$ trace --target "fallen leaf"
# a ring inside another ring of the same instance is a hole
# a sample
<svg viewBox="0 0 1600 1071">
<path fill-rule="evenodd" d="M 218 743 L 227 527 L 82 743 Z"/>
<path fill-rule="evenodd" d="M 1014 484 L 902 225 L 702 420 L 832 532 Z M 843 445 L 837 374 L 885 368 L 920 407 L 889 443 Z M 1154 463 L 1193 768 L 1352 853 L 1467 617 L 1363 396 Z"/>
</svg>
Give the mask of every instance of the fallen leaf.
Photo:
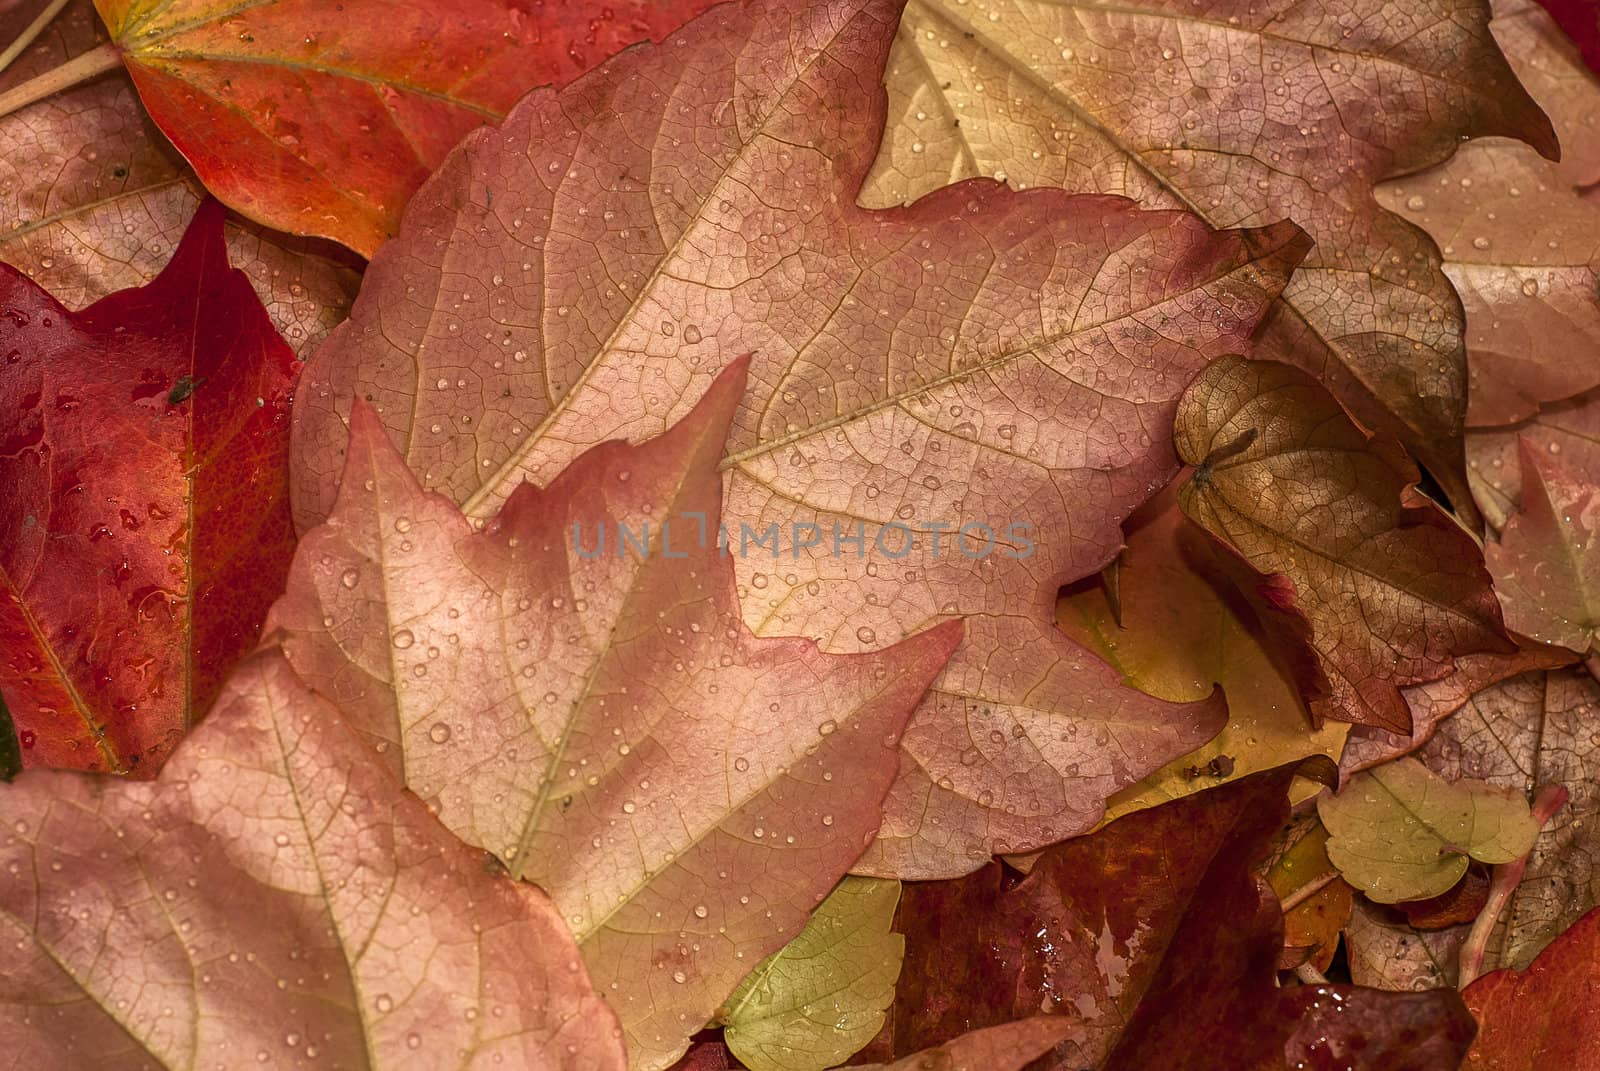
<svg viewBox="0 0 1600 1071">
<path fill-rule="evenodd" d="M 1536 415 L 1518 424 L 1490 429 L 1474 429 L 1467 438 L 1474 492 L 1486 517 L 1497 528 L 1502 528 L 1517 511 L 1521 493 L 1520 466 L 1521 440 L 1526 440 L 1533 448 L 1559 460 L 1567 469 L 1580 473 L 1600 473 L 1600 389 L 1564 401 L 1542 406 Z"/>
<path fill-rule="evenodd" d="M 993 174 L 1015 184 L 1127 195 L 1152 208 L 1186 207 L 1220 228 L 1293 218 L 1317 243 L 1266 320 L 1254 355 L 1296 363 L 1326 385 L 1364 424 L 1400 441 L 1419 458 L 1468 517 L 1473 513 L 1460 451 L 1467 379 L 1459 302 L 1425 233 L 1377 206 L 1372 184 L 1438 163 L 1470 135 L 1522 137 L 1550 156 L 1556 153 L 1555 135 L 1493 44 L 1483 0 L 1430 0 L 1398 6 L 1388 0 L 1348 0 L 1335 6 L 1220 0 L 1134 0 L 1124 3 L 981 0 L 917 0 L 909 6 L 888 71 L 891 126 L 863 196 L 869 205 L 899 204 L 959 177 Z"/>
<path fill-rule="evenodd" d="M 952 615 L 968 617 L 967 643 L 913 720 L 881 837 L 860 866 L 878 876 L 940 877 L 967 872 L 999 849 L 1023 850 L 1094 827 L 1107 796 L 1209 739 L 1223 724 L 1221 699 L 1189 708 L 1145 698 L 1053 627 L 1058 587 L 1102 568 L 1121 546 L 1120 519 L 1176 471 L 1167 431 L 1178 392 L 1208 359 L 1238 350 L 1305 245 L 1292 224 L 1218 235 L 1184 213 L 1141 213 L 1130 202 L 965 182 L 904 209 L 865 211 L 854 201 L 882 128 L 881 68 L 899 10 L 897 0 L 835 0 L 802 8 L 763 0 L 710 13 L 660 47 L 632 49 L 563 91 L 531 93 L 500 128 L 474 134 L 414 201 L 402 234 L 374 260 L 351 318 L 313 358 L 295 423 L 297 518 L 303 527 L 327 515 L 353 397 L 370 398 L 420 479 L 482 520 L 524 479 L 546 480 L 587 444 L 657 434 L 736 356 L 753 351 L 752 383 L 725 456 L 728 526 L 746 620 L 759 635 L 811 635 L 831 652 L 867 650 Z"/>
<path fill-rule="evenodd" d="M 718 1014 L 728 1048 L 750 1071 L 818 1071 L 838 1065 L 861 1049 L 883 1026 L 885 1011 L 892 1002 L 903 951 L 903 938 L 890 930 L 900 894 L 900 882 L 848 876 L 816 909 L 803 930 L 746 977 Z"/>
<path fill-rule="evenodd" d="M 1600 989 L 1594 982 L 1595 963 L 1600 957 L 1600 911 L 1590 911 L 1554 941 L 1523 971 L 1499 970 L 1480 977 L 1464 990 L 1463 997 L 1481 1027 L 1463 1066 L 1466 1071 L 1543 1071 L 1560 1067 L 1563 1071 L 1597 1071 L 1600 1067 Z"/>
<path fill-rule="evenodd" d="M 1411 716 L 1398 688 L 1445 676 L 1455 656 L 1486 651 L 1510 651 L 1481 552 L 1470 536 L 1414 489 L 1419 473 L 1391 441 L 1367 436 L 1312 377 L 1290 366 L 1231 357 L 1214 363 L 1192 383 L 1179 405 L 1175 432 L 1180 455 L 1197 469 L 1178 494 L 1183 511 L 1268 577 L 1267 601 L 1297 608 L 1311 622 L 1311 643 L 1329 693 L 1312 707 L 1325 716 L 1406 733 Z"/>
<path fill-rule="evenodd" d="M 500 1062 L 541 1071 L 620 1071 L 625 1066 L 614 1017 L 589 985 L 571 938 L 544 894 L 486 871 L 480 853 L 461 844 L 393 777 L 340 710 L 308 692 L 276 651 L 243 662 L 211 718 L 191 735 L 154 783 L 108 782 L 72 773 L 30 771 L 0 791 L 9 830 L 0 850 L 12 878 L 0 885 L 0 927 L 10 953 L 0 992 L 0 1040 L 16 1065 L 34 1068 L 170 1068 L 272 1066 L 477 1068 Z"/>
<path fill-rule="evenodd" d="M 1279 970 L 1292 969 L 1306 962 L 1325 973 L 1336 953 L 1338 942 L 1352 911 L 1353 890 L 1338 874 L 1326 853 L 1327 832 L 1313 814 L 1292 823 L 1288 835 L 1290 839 L 1265 874 L 1284 914 L 1284 946 L 1277 963 Z"/>
<path fill-rule="evenodd" d="M 1395 905 L 1412 928 L 1425 931 L 1439 930 L 1471 922 L 1476 919 L 1488 900 L 1490 881 L 1486 868 L 1470 865 L 1462 880 L 1445 892 L 1434 897 L 1421 900 L 1402 902 Z"/>
<path fill-rule="evenodd" d="M 1380 903 L 1421 900 L 1443 894 L 1463 878 L 1470 858 L 1490 864 L 1508 862 L 1527 853 L 1540 832 L 1523 793 L 1477 780 L 1445 781 L 1414 758 L 1405 757 L 1356 775 L 1338 794 L 1319 797 L 1318 812 L 1330 835 L 1327 852 L 1346 880 Z"/>
<path fill-rule="evenodd" d="M 1276 651 L 1261 639 L 1262 621 L 1234 586 L 1213 539 L 1183 516 L 1176 503 L 1176 484 L 1135 512 L 1126 525 L 1126 544 L 1117 562 L 1120 622 L 1101 587 L 1067 594 L 1057 606 L 1062 630 L 1121 673 L 1128 682 L 1157 697 L 1176 702 L 1202 701 L 1218 685 L 1228 698 L 1227 727 L 1201 748 L 1177 759 L 1109 800 L 1106 820 L 1317 753 L 1337 761 L 1350 725 L 1332 721 L 1315 730 L 1289 670 L 1278 664 Z M 1293 796 L 1312 795 L 1319 787 L 1307 782 Z"/>
<path fill-rule="evenodd" d="M 358 407 L 339 501 L 330 519 L 301 539 L 285 595 L 268 619 L 296 669 L 315 690 L 339 703 L 451 830 L 549 892 L 578 939 L 592 975 L 624 1023 L 633 1068 L 668 1067 L 749 970 L 793 935 L 874 837 L 906 719 L 961 638 L 959 622 L 946 622 L 878 653 L 826 655 L 807 639 L 756 638 L 740 624 L 730 565 L 715 542 L 723 489 L 717 466 L 745 381 L 745 361 L 729 367 L 690 415 L 658 438 L 632 447 L 616 441 L 587 450 L 543 489 L 524 483 L 480 532 L 448 498 L 428 493 L 407 469 L 370 407 Z"/>
<path fill-rule="evenodd" d="M 1596 513 L 1600 488 L 1537 449 L 1527 440 L 1520 440 L 1521 489 L 1519 512 L 1508 519 L 1499 541 L 1487 545 L 1485 555 L 1509 627 L 1542 642 L 1562 646 L 1581 654 L 1588 654 L 1595 645 L 1600 624 L 1600 543 L 1594 530 L 1600 521 Z"/>
<path fill-rule="evenodd" d="M 1474 694 L 1509 678 L 1535 670 L 1562 667 L 1578 660 L 1572 652 L 1533 642 L 1520 642 L 1515 654 L 1474 654 L 1458 658 L 1450 674 L 1437 680 L 1404 688 L 1401 693 L 1413 718 L 1411 732 L 1399 735 L 1374 726 L 1353 726 L 1340 761 L 1341 779 L 1419 749 L 1431 739 L 1439 724 L 1464 705 Z"/>
<path fill-rule="evenodd" d="M 1480 778 L 1520 793 L 1531 793 L 1538 784 L 1558 784 L 1567 787 L 1570 797 L 1540 833 L 1502 925 L 1488 947 L 1485 969 L 1526 967 L 1546 945 L 1600 901 L 1600 786 L 1594 781 L 1600 719 L 1600 685 L 1580 667 L 1523 675 L 1479 692 L 1442 726 L 1418 757 L 1441 776 Z"/>
<path fill-rule="evenodd" d="M 427 7 L 382 0 L 268 0 L 241 6 L 159 0 L 94 0 L 147 110 L 213 193 L 250 218 L 278 230 L 333 239 L 368 257 L 393 233 L 407 200 L 464 134 L 501 117 L 524 92 L 538 85 L 569 80 L 613 52 L 644 38 L 661 36 L 707 5 L 696 0 L 683 4 L 630 0 L 604 4 L 537 4 L 534 12 L 517 0 L 453 0 L 445 20 Z"/>
<path fill-rule="evenodd" d="M 1600 143 L 1593 126 L 1600 103 L 1600 80 L 1582 65 L 1572 46 L 1533 0 L 1496 0 L 1490 29 L 1526 89 L 1549 116 L 1561 141 L 1561 161 L 1547 160 L 1523 142 L 1488 137 L 1465 144 L 1445 164 L 1378 188 L 1377 202 L 1427 231 L 1444 253 L 1444 270 L 1465 305 L 1469 386 L 1468 424 L 1501 425 L 1527 418 L 1542 404 L 1567 398 L 1600 385 L 1600 362 L 1571 359 L 1593 348 L 1600 333 L 1600 202 L 1583 194 L 1600 179 Z"/>
<path fill-rule="evenodd" d="M 1454 990 L 1457 975 L 1459 951 L 1470 928 L 1465 924 L 1437 931 L 1422 931 L 1410 926 L 1398 910 L 1356 898 L 1345 933 L 1345 947 L 1351 980 L 1358 985 L 1393 991 Z"/>
<path fill-rule="evenodd" d="M 1098 832 L 1046 849 L 1027 878 L 1010 878 L 998 863 L 959 881 L 907 885 L 896 923 L 906 936 L 906 956 L 893 1017 L 895 1054 L 976 1029 L 1046 1011 L 1072 1025 L 1039 1071 L 1092 1067 L 1105 1071 L 1291 1068 L 1317 1048 L 1358 1068 L 1387 1067 L 1380 1058 L 1409 1047 L 1416 1068 L 1454 1068 L 1471 1035 L 1471 1025 L 1454 993 L 1431 994 L 1420 1001 L 1341 986 L 1278 987 L 1275 965 L 1282 943 L 1280 905 L 1252 870 L 1287 815 L 1288 767 L 1123 817 Z M 1343 1008 L 1362 1009 L 1342 1024 Z"/>
<path fill-rule="evenodd" d="M 1538 0 L 1555 19 L 1566 34 L 1581 48 L 1585 61 L 1593 70 L 1600 74 L 1600 10 L 1596 9 L 1590 0 Z"/>
<path fill-rule="evenodd" d="M 17 267 L 69 308 L 81 308 L 114 292 L 148 283 L 165 263 L 203 199 L 204 189 L 147 119 L 127 76 L 119 73 L 52 97 L 0 119 L 0 260 Z M 304 353 L 346 315 L 355 286 L 354 258 L 331 246 L 278 234 L 244 221 L 230 220 L 226 229 L 230 262 L 247 274 L 277 328 L 295 350 Z M 0 89 L 54 67 L 98 44 L 105 37 L 89 0 L 74 0 L 33 48 L 0 76 Z"/>
<path fill-rule="evenodd" d="M 295 541 L 288 510 L 286 425 L 297 362 L 269 323 L 246 279 L 227 265 L 220 204 L 203 206 L 164 272 L 144 288 L 118 292 L 75 314 L 14 270 L 0 267 L 0 399 L 0 583 L 1 685 L 20 733 L 25 765 L 153 774 L 185 730 L 206 711 L 233 662 L 255 644 L 265 612 L 282 585 Z"/>
<path fill-rule="evenodd" d="M 1048 1052 L 1069 1030 L 1071 1024 L 1052 1016 L 1036 1016 L 1028 1019 L 972 1031 L 943 1044 L 885 1064 L 862 1065 L 858 1071 L 1023 1071 Z"/>
</svg>

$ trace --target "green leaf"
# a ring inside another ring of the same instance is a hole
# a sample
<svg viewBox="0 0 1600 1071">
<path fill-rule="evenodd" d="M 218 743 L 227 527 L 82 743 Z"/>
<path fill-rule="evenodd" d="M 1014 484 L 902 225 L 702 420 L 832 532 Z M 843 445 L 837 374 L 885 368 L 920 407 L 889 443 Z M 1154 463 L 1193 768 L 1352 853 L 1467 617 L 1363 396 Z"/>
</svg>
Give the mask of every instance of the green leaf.
<svg viewBox="0 0 1600 1071">
<path fill-rule="evenodd" d="M 905 940 L 890 929 L 901 891 L 899 881 L 846 877 L 816 909 L 809 923 L 790 943 L 766 959 L 748 976 L 724 1006 L 718 1020 L 725 1026 L 724 1043 L 750 1071 L 813 1071 L 836 1066 L 867 1044 L 881 1029 L 901 967 Z"/>
<path fill-rule="evenodd" d="M 1529 852 L 1539 831 L 1526 799 L 1516 791 L 1476 780 L 1445 781 L 1410 757 L 1356 775 L 1340 794 L 1319 799 L 1319 813 L 1330 834 L 1328 857 L 1348 881 L 1379 903 L 1394 903 L 1429 898 L 1446 892 L 1463 877 L 1470 858 L 1494 865 L 1515 860 Z"/>
</svg>

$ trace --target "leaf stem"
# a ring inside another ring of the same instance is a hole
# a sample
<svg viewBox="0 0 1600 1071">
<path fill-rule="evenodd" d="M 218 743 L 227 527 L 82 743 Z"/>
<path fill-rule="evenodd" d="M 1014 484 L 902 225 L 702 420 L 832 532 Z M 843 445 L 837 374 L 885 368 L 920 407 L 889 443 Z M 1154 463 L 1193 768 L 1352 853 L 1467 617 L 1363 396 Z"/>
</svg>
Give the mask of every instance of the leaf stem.
<svg viewBox="0 0 1600 1071">
<path fill-rule="evenodd" d="M 8 68 L 38 37 L 54 20 L 70 0 L 53 0 L 0 54 L 0 73 Z"/>
<path fill-rule="evenodd" d="M 1330 870 L 1318 876 L 1292 892 L 1279 903 L 1282 913 L 1286 915 L 1305 901 L 1320 892 L 1340 876 L 1338 870 Z"/>
<path fill-rule="evenodd" d="M 1483 963 L 1490 939 L 1501 916 L 1522 879 L 1532 848 L 1518 859 L 1494 867 L 1489 893 L 1483 909 L 1474 921 L 1459 953 L 1458 988 L 1464 989 L 1482 974 Z M 1532 815 L 1541 830 L 1568 800 L 1568 790 L 1561 785 L 1552 784 L 1538 788 L 1532 807 Z"/>
<path fill-rule="evenodd" d="M 69 88 L 107 71 L 114 69 L 121 64 L 121 55 L 115 43 L 108 42 L 65 63 L 0 94 L 0 118 L 38 101 Z"/>
</svg>

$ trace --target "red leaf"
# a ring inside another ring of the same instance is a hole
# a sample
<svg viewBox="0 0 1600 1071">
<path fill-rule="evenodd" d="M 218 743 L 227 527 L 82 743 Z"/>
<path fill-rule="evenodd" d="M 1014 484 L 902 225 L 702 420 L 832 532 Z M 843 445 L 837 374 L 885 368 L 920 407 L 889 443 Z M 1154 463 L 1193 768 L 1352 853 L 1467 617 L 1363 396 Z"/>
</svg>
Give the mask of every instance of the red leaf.
<svg viewBox="0 0 1600 1071">
<path fill-rule="evenodd" d="M 0 985 L 0 1045 L 12 1067 L 57 1071 L 165 1068 L 479 1068 L 501 1063 L 517 1071 L 624 1071 L 618 1026 L 582 970 L 574 944 L 549 900 L 532 887 L 511 882 L 450 834 L 392 775 L 337 708 L 310 693 L 276 651 L 253 656 L 232 677 L 214 715 L 184 743 L 155 782 L 110 781 L 64 772 L 28 772 L 0 790 L 7 835 L 0 846 L 0 931 L 8 960 Z"/>
<path fill-rule="evenodd" d="M 1600 961 L 1600 908 L 1589 912 L 1549 945 L 1525 971 L 1502 969 L 1482 976 L 1466 988 L 1462 996 L 1480 1023 L 1480 1032 L 1463 1066 L 1470 1071 L 1600 1071 L 1600 987 L 1595 980 L 1596 963 Z"/>
<path fill-rule="evenodd" d="M 1013 882 L 997 864 L 960 881 L 906 887 L 898 919 L 908 941 L 894 1019 L 896 1054 L 979 1027 L 1022 1018 L 1043 1010 L 1074 1020 L 1078 1027 L 1042 1068 L 1098 1067 L 1105 1071 L 1270 1069 L 1312 1067 L 1452 1069 L 1471 1037 L 1471 1024 L 1454 992 L 1398 995 L 1343 986 L 1277 988 L 1274 968 L 1283 937 L 1280 905 L 1251 870 L 1287 815 L 1288 770 L 1282 768 L 1120 819 L 1096 834 L 1047 849 L 1022 881 Z"/>
<path fill-rule="evenodd" d="M 241 4 L 162 3 L 155 0 L 95 0 L 152 117 L 215 194 L 251 218 L 280 230 L 330 237 L 369 257 L 393 230 L 408 198 L 465 133 L 500 116 L 531 87 L 568 81 L 629 43 L 663 35 L 706 6 L 707 0 L 661 3 L 644 0 L 607 0 L 603 3 L 532 0 L 451 0 L 447 7 L 390 0 L 278 0 Z"/>
<path fill-rule="evenodd" d="M 69 312 L 20 273 L 0 266 L 0 573 L 0 687 L 25 743 L 24 764 L 153 774 L 178 738 L 212 701 L 233 662 L 255 643 L 265 611 L 282 586 L 294 544 L 287 502 L 287 421 L 297 363 L 275 331 L 244 274 L 228 269 L 220 205 L 210 201 L 201 208 L 166 269 L 145 287 L 114 293 L 79 313 Z"/>
<path fill-rule="evenodd" d="M 897 744 L 912 711 L 961 638 L 960 622 L 946 621 L 883 649 L 847 655 L 825 653 L 808 639 L 754 636 L 740 621 L 730 558 L 718 549 L 723 483 L 717 466 L 744 387 L 747 361 L 729 367 L 689 415 L 653 441 L 604 443 L 583 453 L 543 488 L 523 483 L 479 532 L 448 499 L 423 491 L 365 403 L 354 410 L 348 463 L 335 510 L 300 545 L 286 594 L 271 614 L 292 663 L 314 689 L 336 700 L 457 835 L 500 856 L 512 873 L 548 890 L 577 937 L 597 985 L 621 1016 L 635 1068 L 668 1066 L 750 970 L 792 935 L 872 840 L 898 761 Z"/>
<path fill-rule="evenodd" d="M 1584 60 L 1593 71 L 1600 75 L 1600 5 L 1594 0 L 1538 0 L 1579 48 Z"/>
</svg>

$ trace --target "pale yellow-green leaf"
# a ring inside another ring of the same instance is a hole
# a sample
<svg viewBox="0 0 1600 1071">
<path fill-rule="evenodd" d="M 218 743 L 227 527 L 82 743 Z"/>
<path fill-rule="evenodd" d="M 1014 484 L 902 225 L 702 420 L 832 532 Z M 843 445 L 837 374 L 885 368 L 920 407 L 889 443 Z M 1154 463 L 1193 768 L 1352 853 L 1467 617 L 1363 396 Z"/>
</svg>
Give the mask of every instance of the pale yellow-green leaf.
<svg viewBox="0 0 1600 1071">
<path fill-rule="evenodd" d="M 1410 757 L 1359 774 L 1338 794 L 1319 799 L 1319 813 L 1330 834 L 1327 855 L 1347 880 L 1377 902 L 1392 903 L 1429 898 L 1447 892 L 1464 875 L 1470 858 L 1492 864 L 1514 861 L 1529 851 L 1539 831 L 1525 798 L 1516 791 L 1473 779 L 1447 782 Z"/>
<path fill-rule="evenodd" d="M 904 939 L 889 930 L 900 895 L 900 882 L 847 876 L 818 907 L 809 923 L 789 944 L 763 961 L 728 1001 L 719 1020 L 725 1025 L 724 1041 L 737 1058 L 752 1071 L 814 1071 L 835 1066 L 862 1048 L 881 1029 L 901 967 Z"/>
</svg>

